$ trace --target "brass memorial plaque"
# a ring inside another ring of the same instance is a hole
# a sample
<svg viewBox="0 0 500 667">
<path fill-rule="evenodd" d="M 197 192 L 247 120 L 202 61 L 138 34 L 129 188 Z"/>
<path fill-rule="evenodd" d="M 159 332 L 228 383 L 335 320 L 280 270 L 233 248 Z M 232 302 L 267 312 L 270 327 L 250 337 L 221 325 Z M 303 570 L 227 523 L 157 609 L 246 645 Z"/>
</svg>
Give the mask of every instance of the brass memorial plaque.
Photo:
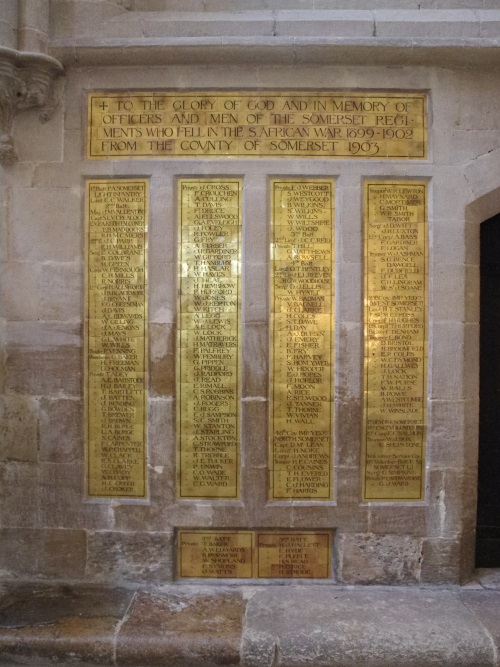
<svg viewBox="0 0 500 667">
<path fill-rule="evenodd" d="M 252 531 L 180 530 L 178 536 L 178 550 L 179 577 L 218 578 L 252 578 L 254 567 L 254 536 Z"/>
<path fill-rule="evenodd" d="M 90 497 L 116 497 L 145 498 L 147 494 L 146 465 L 147 421 L 147 268 L 148 182 L 144 179 L 87 181 L 86 238 L 86 273 L 85 361 L 87 492 Z"/>
<path fill-rule="evenodd" d="M 363 501 L 418 501 L 424 499 L 425 489 L 426 393 L 428 297 L 427 187 L 423 182 L 387 181 L 365 183 L 365 386 L 363 466 Z"/>
<path fill-rule="evenodd" d="M 344 91 L 202 91 L 114 92 L 93 92 L 88 95 L 88 159 L 145 157 L 321 157 L 393 159 L 427 159 L 427 97 L 426 93 L 371 91 L 354 92 Z"/>
<path fill-rule="evenodd" d="M 292 531 L 206 530 L 178 530 L 178 577 L 185 578 L 326 578 L 331 577 L 332 546 L 332 531 Z"/>
<path fill-rule="evenodd" d="M 317 179 L 274 179 L 271 184 L 271 324 L 270 499 L 275 500 L 331 500 L 333 496 L 333 344 L 334 322 L 334 218 L 333 181 Z"/>
<path fill-rule="evenodd" d="M 239 497 L 240 380 L 241 354 L 240 329 L 241 305 L 241 179 L 180 179 L 179 184 L 179 285 L 178 318 L 177 375 L 178 493 L 180 498 L 235 499 Z"/>
</svg>

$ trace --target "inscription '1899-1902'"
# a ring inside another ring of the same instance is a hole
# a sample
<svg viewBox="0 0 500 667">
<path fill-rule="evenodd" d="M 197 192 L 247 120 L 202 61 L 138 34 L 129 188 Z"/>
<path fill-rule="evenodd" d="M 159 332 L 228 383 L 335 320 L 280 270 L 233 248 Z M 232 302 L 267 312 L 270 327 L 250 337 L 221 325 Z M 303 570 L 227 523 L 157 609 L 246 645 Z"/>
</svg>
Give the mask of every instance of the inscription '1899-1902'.
<svg viewBox="0 0 500 667">
<path fill-rule="evenodd" d="M 88 159 L 144 157 L 334 157 L 392 159 L 427 159 L 427 96 L 422 93 L 394 93 L 367 91 L 353 93 L 341 91 L 204 91 L 139 92 L 94 92 L 88 96 Z"/>
</svg>

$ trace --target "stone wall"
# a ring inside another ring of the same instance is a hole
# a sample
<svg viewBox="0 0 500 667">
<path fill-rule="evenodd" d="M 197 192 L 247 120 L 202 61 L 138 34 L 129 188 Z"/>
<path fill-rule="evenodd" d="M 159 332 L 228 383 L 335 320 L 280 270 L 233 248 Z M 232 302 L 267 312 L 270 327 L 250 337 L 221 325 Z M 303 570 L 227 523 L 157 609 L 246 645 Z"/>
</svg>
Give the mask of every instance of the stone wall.
<svg viewBox="0 0 500 667">
<path fill-rule="evenodd" d="M 127 35 L 119 43 L 118 28 L 132 12 L 176 9 L 175 2 L 52 2 L 52 53 L 63 60 L 66 68 L 62 101 L 50 120 L 42 126 L 34 109 L 16 113 L 13 131 L 18 160 L 2 168 L 0 224 L 2 362 L 0 416 L 0 572 L 4 578 L 169 582 L 175 577 L 175 528 L 271 528 L 334 529 L 335 581 L 354 583 L 454 583 L 467 577 L 473 567 L 478 413 L 478 354 L 479 222 L 499 211 L 500 101 L 499 71 L 474 51 L 475 68 L 464 66 L 467 54 L 457 43 L 448 66 L 435 65 L 432 49 L 424 50 L 428 62 L 413 66 L 397 59 L 383 64 L 348 64 L 322 63 L 321 52 L 310 46 L 296 64 L 273 64 L 272 45 L 266 45 L 267 57 L 254 59 L 241 45 L 239 64 L 184 55 L 182 63 L 161 60 L 162 44 L 142 44 L 144 58 L 127 55 Z M 86 93 L 93 90 L 214 89 L 294 89 L 301 88 L 429 91 L 429 160 L 247 159 L 143 159 L 94 161 L 85 159 Z M 267 499 L 269 366 L 268 201 L 269 178 L 275 176 L 335 178 L 336 212 L 336 339 L 335 398 L 336 495 L 334 503 L 269 503 Z M 176 178 L 184 176 L 243 176 L 244 218 L 242 452 L 242 502 L 178 501 L 175 494 Z M 427 489 L 424 503 L 362 504 L 359 475 L 363 394 L 363 272 L 362 185 L 365 178 L 421 179 L 429 183 L 429 347 Z M 117 178 L 130 176 L 150 179 L 149 314 L 149 501 L 141 503 L 84 499 L 83 374 L 85 181 L 89 178 Z M 376 8 L 490 8 L 486 0 L 419 2 L 379 2 Z M 12 39 L 12 29 L 19 26 L 11 3 L 1 24 L 4 46 L 31 51 L 28 28 L 22 41 Z M 117 43 L 88 33 L 104 15 L 113 22 Z M 226 5 L 208 1 L 182 9 L 224 11 Z M 325 2 L 315 8 L 352 9 L 352 3 Z M 35 29 L 40 51 L 44 51 L 43 27 Z M 257 9 L 276 8 L 264 0 L 252 4 Z M 81 50 L 73 60 L 72 40 Z M 465 26 L 482 25 L 465 17 Z"/>
</svg>

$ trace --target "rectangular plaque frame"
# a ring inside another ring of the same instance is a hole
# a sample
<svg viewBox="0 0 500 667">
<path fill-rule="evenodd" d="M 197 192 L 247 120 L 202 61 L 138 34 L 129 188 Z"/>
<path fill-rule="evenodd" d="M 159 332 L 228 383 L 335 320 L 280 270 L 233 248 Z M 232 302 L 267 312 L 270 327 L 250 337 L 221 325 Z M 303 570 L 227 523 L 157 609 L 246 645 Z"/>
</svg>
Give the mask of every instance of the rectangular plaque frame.
<svg viewBox="0 0 500 667">
<path fill-rule="evenodd" d="M 189 578 L 214 579 L 329 579 L 332 575 L 332 544 L 333 530 L 284 530 L 274 529 L 268 530 L 206 529 L 179 529 L 177 533 L 178 549 L 177 553 L 178 577 L 182 579 Z"/>
<path fill-rule="evenodd" d="M 271 281 L 270 375 L 270 500 L 333 501 L 333 417 L 335 256 L 334 183 L 332 179 L 308 178 L 271 179 Z"/>
<path fill-rule="evenodd" d="M 178 181 L 179 257 L 178 334 L 177 339 L 177 426 L 178 498 L 183 499 L 214 499 L 237 500 L 240 494 L 240 409 L 241 387 L 241 251 L 242 229 L 242 178 L 183 178 Z"/>
<path fill-rule="evenodd" d="M 425 496 L 426 403 L 427 393 L 428 258 L 427 201 L 427 183 L 420 181 L 383 181 L 365 182 L 365 312 L 364 335 L 365 342 L 364 415 L 362 469 L 363 501 L 392 502 L 396 501 L 413 502 L 423 501 Z"/>
<path fill-rule="evenodd" d="M 86 278 L 84 356 L 86 471 L 87 494 L 91 498 L 126 498 L 145 499 L 147 495 L 147 377 L 148 349 L 148 293 L 147 270 L 148 238 L 148 179 L 93 179 L 87 181 L 86 236 Z"/>
<path fill-rule="evenodd" d="M 221 91 L 205 90 L 181 91 L 97 91 L 88 94 L 88 130 L 87 159 L 138 158 L 283 157 L 389 159 L 427 159 L 427 94 L 422 92 L 357 91 L 327 90 L 231 90 Z"/>
</svg>

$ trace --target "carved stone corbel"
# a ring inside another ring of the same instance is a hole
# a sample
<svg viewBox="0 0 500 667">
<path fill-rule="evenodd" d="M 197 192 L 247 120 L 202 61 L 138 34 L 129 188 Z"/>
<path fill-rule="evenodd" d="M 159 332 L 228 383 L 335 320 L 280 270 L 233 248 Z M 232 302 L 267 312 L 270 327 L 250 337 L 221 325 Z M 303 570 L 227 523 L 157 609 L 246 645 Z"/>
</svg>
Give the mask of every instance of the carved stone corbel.
<svg viewBox="0 0 500 667">
<path fill-rule="evenodd" d="M 58 95 L 56 91 L 56 81 L 63 73 L 63 67 L 56 59 L 43 54 L 27 52 L 21 52 L 0 46 L 0 162 L 5 163 L 13 162 L 17 158 L 12 135 L 12 125 L 15 114 L 28 109 L 39 108 L 40 112 L 39 118 L 43 122 L 48 121 L 59 102 Z"/>
</svg>

